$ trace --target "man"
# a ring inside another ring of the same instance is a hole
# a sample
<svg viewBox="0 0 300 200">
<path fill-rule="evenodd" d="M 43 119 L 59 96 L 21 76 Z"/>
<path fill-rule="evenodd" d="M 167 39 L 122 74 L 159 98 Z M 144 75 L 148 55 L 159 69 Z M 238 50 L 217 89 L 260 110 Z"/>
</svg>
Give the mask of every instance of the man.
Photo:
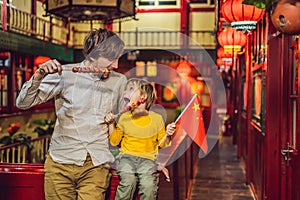
<svg viewBox="0 0 300 200">
<path fill-rule="evenodd" d="M 47 200 L 61 199 L 64 200 L 104 200 L 105 196 L 106 190 L 109 185 L 110 176 L 108 163 L 114 161 L 114 157 L 109 150 L 107 133 L 108 129 L 107 125 L 104 120 L 105 115 L 112 110 L 116 113 L 124 106 L 123 93 L 126 83 L 126 76 L 111 70 L 118 68 L 118 59 L 122 55 L 124 44 L 122 40 L 114 33 L 106 29 L 98 29 L 90 32 L 87 36 L 84 42 L 83 52 L 85 56 L 85 60 L 80 63 L 62 66 L 57 60 L 51 60 L 41 65 L 30 80 L 24 84 L 17 99 L 16 105 L 20 108 L 26 109 L 54 98 L 55 102 L 55 109 L 57 118 L 55 127 L 51 141 L 48 155 L 45 162 L 45 195 Z M 76 70 L 69 70 L 76 68 Z"/>
</svg>

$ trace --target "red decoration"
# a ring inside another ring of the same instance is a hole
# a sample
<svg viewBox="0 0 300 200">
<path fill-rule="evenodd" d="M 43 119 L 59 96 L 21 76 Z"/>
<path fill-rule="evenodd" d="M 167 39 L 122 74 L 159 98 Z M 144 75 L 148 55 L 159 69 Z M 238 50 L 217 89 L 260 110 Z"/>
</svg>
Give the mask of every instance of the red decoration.
<svg viewBox="0 0 300 200">
<path fill-rule="evenodd" d="M 219 44 L 224 48 L 225 52 L 229 52 L 227 53 L 234 52 L 239 52 L 244 45 L 246 44 L 247 40 L 247 39 L 246 35 L 242 32 L 236 30 L 233 28 L 230 27 L 223 29 L 223 31 L 219 33 L 218 38 Z"/>
<path fill-rule="evenodd" d="M 256 23 L 260 20 L 261 20 L 264 15 L 265 11 L 265 9 L 260 9 L 256 7 L 253 5 L 249 5 L 243 4 L 243 0 L 228 0 L 222 5 L 221 10 L 221 12 L 226 21 L 231 22 L 233 27 L 239 30 L 244 30 L 255 29 L 256 27 Z"/>
<path fill-rule="evenodd" d="M 192 87 L 194 94 L 202 94 L 204 91 L 205 83 L 201 81 L 194 81 L 196 82 L 192 83 Z"/>
<path fill-rule="evenodd" d="M 0 60 L 5 60 L 9 58 L 10 57 L 10 53 L 8 52 L 0 52 Z"/>
<path fill-rule="evenodd" d="M 300 34 L 300 2 L 294 1 L 296 2 L 291 3 L 290 1 L 284 0 L 280 0 L 274 7 L 271 13 L 271 19 L 274 26 L 277 30 L 281 32 L 286 34 L 295 35 Z"/>
<path fill-rule="evenodd" d="M 224 65 L 224 60 L 223 62 L 222 58 L 218 58 L 216 62 L 217 66 L 221 66 Z"/>
<path fill-rule="evenodd" d="M 225 67 L 226 66 L 231 67 L 233 65 L 232 60 L 232 58 L 218 58 L 216 63 L 218 67 L 219 65 L 219 67 L 224 66 Z"/>
<path fill-rule="evenodd" d="M 192 70 L 190 65 L 187 61 L 183 61 L 179 63 L 176 69 L 177 72 L 182 75 L 188 75 L 190 74 Z"/>
<path fill-rule="evenodd" d="M 231 58 L 232 56 L 230 52 L 225 52 L 223 47 L 220 47 L 217 51 L 217 57 L 220 58 Z"/>
<path fill-rule="evenodd" d="M 38 66 L 50 60 L 50 58 L 45 56 L 37 56 L 34 60 L 34 65 L 37 66 Z"/>
<path fill-rule="evenodd" d="M 194 95 L 192 99 L 188 104 L 177 120 L 176 120 L 179 125 L 179 129 L 183 129 L 192 140 L 201 148 L 204 153 L 208 153 L 208 146 L 206 138 L 206 133 L 203 120 L 201 107 L 200 100 L 198 96 L 199 95 Z"/>
</svg>

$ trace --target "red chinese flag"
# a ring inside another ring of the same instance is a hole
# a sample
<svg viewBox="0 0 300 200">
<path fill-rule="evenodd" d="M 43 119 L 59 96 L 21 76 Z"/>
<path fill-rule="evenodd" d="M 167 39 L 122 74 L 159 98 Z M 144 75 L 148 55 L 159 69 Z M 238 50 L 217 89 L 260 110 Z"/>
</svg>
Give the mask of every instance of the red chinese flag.
<svg viewBox="0 0 300 200">
<path fill-rule="evenodd" d="M 198 95 L 194 95 L 193 97 L 186 107 L 177 119 L 176 121 L 179 129 L 181 128 L 185 130 L 185 131 L 194 142 L 202 149 L 205 154 L 208 150 L 208 146 L 206 138 L 206 133 L 203 120 L 201 107 L 200 102 Z"/>
</svg>

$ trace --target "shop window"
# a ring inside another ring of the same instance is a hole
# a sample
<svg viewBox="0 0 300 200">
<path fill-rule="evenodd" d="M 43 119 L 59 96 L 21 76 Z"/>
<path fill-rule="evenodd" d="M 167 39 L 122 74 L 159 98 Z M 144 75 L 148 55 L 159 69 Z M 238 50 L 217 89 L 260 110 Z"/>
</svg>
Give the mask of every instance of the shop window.
<svg viewBox="0 0 300 200">
<path fill-rule="evenodd" d="M 7 111 L 8 105 L 8 82 L 7 69 L 3 68 L 0 71 L 0 82 L 1 80 L 0 89 L 0 100 L 1 112 L 5 111 L 6 109 Z"/>
<path fill-rule="evenodd" d="M 0 52 L 0 99 L 1 113 L 7 111 L 8 109 L 9 87 L 8 80 L 9 82 L 9 76 L 8 76 L 10 69 L 10 52 L 8 52 L 2 51 L 4 52 Z"/>
<path fill-rule="evenodd" d="M 0 52 L 0 114 L 11 114 L 15 112 L 19 112 L 21 110 L 16 107 L 15 103 L 18 96 L 23 85 L 26 81 L 30 79 L 37 67 L 34 64 L 34 55 L 25 54 L 14 52 L 8 52 L 8 56 L 2 52 Z M 52 100 L 46 103 L 35 107 L 34 109 L 39 108 L 37 109 L 53 108 L 53 102 Z"/>
<path fill-rule="evenodd" d="M 180 1 L 178 0 L 141 0 L 137 1 L 137 7 L 152 7 L 150 8 L 157 7 L 179 7 L 180 5 Z"/>
<path fill-rule="evenodd" d="M 190 0 L 190 3 L 193 4 L 199 4 L 202 5 L 200 4 L 205 5 L 214 5 L 215 3 L 215 1 L 213 0 Z"/>
</svg>

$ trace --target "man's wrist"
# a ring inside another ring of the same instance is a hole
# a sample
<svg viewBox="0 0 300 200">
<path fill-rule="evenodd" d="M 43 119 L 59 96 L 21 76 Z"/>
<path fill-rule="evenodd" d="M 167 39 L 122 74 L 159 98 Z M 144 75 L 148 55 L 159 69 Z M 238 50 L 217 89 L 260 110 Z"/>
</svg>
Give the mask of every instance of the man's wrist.
<svg viewBox="0 0 300 200">
<path fill-rule="evenodd" d="M 40 68 L 35 72 L 34 76 L 34 80 L 40 81 L 41 80 L 46 76 L 44 75 L 46 75 L 44 70 Z"/>
</svg>

